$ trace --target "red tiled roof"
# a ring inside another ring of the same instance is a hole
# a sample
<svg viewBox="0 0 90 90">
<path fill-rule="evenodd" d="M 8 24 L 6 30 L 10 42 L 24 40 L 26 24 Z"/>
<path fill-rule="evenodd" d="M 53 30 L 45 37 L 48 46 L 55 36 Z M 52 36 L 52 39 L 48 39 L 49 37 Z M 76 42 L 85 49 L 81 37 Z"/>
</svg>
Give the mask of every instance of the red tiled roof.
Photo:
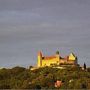
<svg viewBox="0 0 90 90">
<path fill-rule="evenodd" d="M 65 56 L 64 59 L 67 60 L 69 59 L 69 56 Z"/>
<path fill-rule="evenodd" d="M 46 57 L 46 56 L 42 58 L 48 60 L 51 59 L 56 58 L 56 56 L 52 56 Z"/>
</svg>

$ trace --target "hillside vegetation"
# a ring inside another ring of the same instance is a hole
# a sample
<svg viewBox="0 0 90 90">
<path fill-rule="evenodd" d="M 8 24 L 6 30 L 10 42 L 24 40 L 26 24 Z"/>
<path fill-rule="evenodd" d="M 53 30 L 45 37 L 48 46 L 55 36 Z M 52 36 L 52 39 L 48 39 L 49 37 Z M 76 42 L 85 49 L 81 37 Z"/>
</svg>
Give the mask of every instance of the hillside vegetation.
<svg viewBox="0 0 90 90">
<path fill-rule="evenodd" d="M 56 88 L 61 89 L 90 89 L 90 68 L 86 69 L 88 70 L 83 70 L 79 67 L 68 67 L 65 69 L 61 69 L 49 67 L 46 67 L 33 70 L 28 69 L 21 67 L 15 67 L 11 69 L 5 69 L 7 68 L 0 69 L 0 89 L 58 89 Z M 55 82 L 58 80 L 62 82 L 62 85 L 59 87 L 55 87 Z"/>
</svg>

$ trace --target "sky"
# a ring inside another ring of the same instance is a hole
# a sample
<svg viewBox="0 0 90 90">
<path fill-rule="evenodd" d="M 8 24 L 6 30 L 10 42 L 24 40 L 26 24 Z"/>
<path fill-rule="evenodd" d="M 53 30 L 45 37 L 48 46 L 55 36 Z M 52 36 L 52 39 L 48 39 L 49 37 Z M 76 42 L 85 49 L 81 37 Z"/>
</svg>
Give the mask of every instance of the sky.
<svg viewBox="0 0 90 90">
<path fill-rule="evenodd" d="M 72 51 L 78 58 L 78 62 L 81 66 L 85 62 L 87 66 L 90 66 L 90 0 L 0 0 L 0 67 L 5 67 L 24 66 L 26 67 L 32 65 L 36 65 L 37 61 L 37 55 L 38 51 L 42 51 L 44 56 L 45 54 L 46 56 L 50 55 L 54 55 L 57 50 L 59 51 L 61 56 L 63 57 L 69 55 Z"/>
</svg>

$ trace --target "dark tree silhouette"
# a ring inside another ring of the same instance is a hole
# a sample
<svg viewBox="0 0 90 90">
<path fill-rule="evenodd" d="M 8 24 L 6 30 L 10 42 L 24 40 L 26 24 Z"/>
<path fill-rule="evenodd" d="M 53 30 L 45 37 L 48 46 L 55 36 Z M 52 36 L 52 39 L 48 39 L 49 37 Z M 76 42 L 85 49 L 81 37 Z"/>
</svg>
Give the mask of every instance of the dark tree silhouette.
<svg viewBox="0 0 90 90">
<path fill-rule="evenodd" d="M 84 62 L 84 70 L 86 70 L 86 64 Z"/>
</svg>

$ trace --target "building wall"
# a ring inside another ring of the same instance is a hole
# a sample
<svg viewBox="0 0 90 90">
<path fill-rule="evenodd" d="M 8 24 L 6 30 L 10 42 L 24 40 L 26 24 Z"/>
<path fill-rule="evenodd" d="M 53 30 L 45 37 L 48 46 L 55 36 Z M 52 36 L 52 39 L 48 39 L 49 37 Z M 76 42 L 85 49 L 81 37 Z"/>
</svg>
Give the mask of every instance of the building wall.
<svg viewBox="0 0 90 90">
<path fill-rule="evenodd" d="M 67 63 L 67 60 L 60 59 L 59 63 L 64 63 L 62 64 Z"/>
<path fill-rule="evenodd" d="M 42 66 L 50 66 L 52 64 L 59 64 L 59 59 L 58 58 L 55 58 L 47 60 L 43 59 L 42 62 Z"/>
<path fill-rule="evenodd" d="M 75 60 L 76 60 L 76 58 L 73 54 L 72 52 L 69 56 L 69 60 L 72 60 L 70 61 Z"/>
<path fill-rule="evenodd" d="M 71 64 L 75 64 L 75 62 L 76 61 L 70 60 L 66 63 Z"/>
</svg>

